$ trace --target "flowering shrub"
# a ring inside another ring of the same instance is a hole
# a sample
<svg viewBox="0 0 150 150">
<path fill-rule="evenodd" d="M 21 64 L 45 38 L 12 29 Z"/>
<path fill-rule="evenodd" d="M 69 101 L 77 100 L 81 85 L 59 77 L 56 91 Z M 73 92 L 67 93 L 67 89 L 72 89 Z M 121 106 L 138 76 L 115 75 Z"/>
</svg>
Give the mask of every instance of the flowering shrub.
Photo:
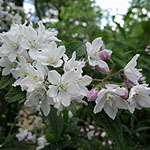
<svg viewBox="0 0 150 150">
<path fill-rule="evenodd" d="M 61 45 L 61 41 L 57 37 L 57 33 L 45 28 L 41 21 L 38 24 L 38 28 L 35 29 L 31 22 L 28 26 L 26 23 L 22 25 L 13 24 L 10 30 L 1 34 L 2 40 L 2 45 L 0 48 L 0 65 L 2 68 L 2 73 L 1 88 L 7 87 L 10 82 L 10 77 L 12 74 L 11 81 L 12 87 L 8 92 L 6 97 L 10 103 L 13 102 L 24 100 L 25 106 L 34 108 L 38 111 L 42 110 L 42 112 L 46 117 L 56 109 L 58 114 L 63 114 L 67 107 L 69 109 L 76 103 L 81 103 L 89 107 L 89 112 L 93 115 L 98 113 L 104 110 L 109 117 L 108 122 L 112 123 L 116 116 L 119 109 L 124 109 L 133 113 L 136 108 L 140 110 L 145 107 L 150 107 L 150 89 L 147 84 L 142 84 L 138 81 L 142 78 L 142 73 L 136 68 L 137 60 L 140 55 L 136 54 L 128 63 L 125 67 L 115 72 L 114 71 L 115 65 L 110 55 L 113 55 L 113 51 L 105 49 L 103 42 L 101 37 L 95 39 L 92 43 L 86 41 L 85 48 L 88 55 L 79 60 L 76 59 L 77 53 L 75 50 L 70 58 L 67 54 L 67 51 L 64 45 Z M 35 144 L 36 142 L 35 137 L 36 136 L 26 130 L 20 129 L 20 132 L 16 136 L 19 141 L 25 140 L 27 142 Z M 93 70 L 97 70 L 101 75 L 101 73 L 107 76 L 102 79 L 98 79 L 93 76 L 85 75 L 84 66 L 85 68 L 88 62 Z M 44 136 L 38 138 L 37 142 L 39 146 L 37 149 L 42 149 L 44 146 L 49 145 Z M 59 118 L 57 124 L 63 123 L 61 115 L 60 116 L 55 115 L 51 120 L 55 124 L 54 118 Z M 94 131 L 87 131 L 88 139 L 91 139 L 94 135 Z M 18 98 L 12 96 L 18 89 L 19 91 L 15 96 L 19 94 Z M 120 79 L 119 81 L 113 81 L 113 77 L 116 77 Z M 56 134 L 55 141 L 60 135 L 60 133 L 53 133 Z M 47 138 L 53 141 L 51 135 L 47 135 Z M 81 128 L 80 132 L 85 131 Z M 99 134 L 95 133 L 95 137 Z M 94 109 L 92 108 L 94 103 Z M 88 127 L 92 129 L 92 126 Z M 59 130 L 64 131 L 61 128 Z M 94 86 L 92 86 L 94 82 Z M 88 100 L 87 102 L 86 96 Z"/>
</svg>

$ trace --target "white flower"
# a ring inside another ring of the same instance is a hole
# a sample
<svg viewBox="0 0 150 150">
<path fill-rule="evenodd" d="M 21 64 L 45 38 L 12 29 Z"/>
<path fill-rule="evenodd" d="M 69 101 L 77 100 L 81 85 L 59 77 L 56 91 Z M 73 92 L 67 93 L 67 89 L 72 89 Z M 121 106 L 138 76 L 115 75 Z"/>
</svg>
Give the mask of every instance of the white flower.
<svg viewBox="0 0 150 150">
<path fill-rule="evenodd" d="M 76 84 L 79 86 L 80 90 L 80 94 L 84 96 L 87 96 L 88 92 L 89 92 L 87 88 L 85 87 L 88 85 L 92 82 L 92 78 L 90 76 L 86 75 L 85 75 L 81 77 L 78 77 L 76 80 Z"/>
<path fill-rule="evenodd" d="M 7 56 L 11 62 L 14 62 L 16 59 L 17 55 L 23 51 L 23 49 L 20 43 L 21 43 L 22 39 L 20 35 L 18 34 L 13 34 L 10 32 L 2 34 L 2 38 L 3 44 L 0 48 L 0 56 Z"/>
<path fill-rule="evenodd" d="M 94 108 L 94 113 L 98 113 L 98 112 L 102 111 L 103 108 L 104 110 L 110 118 L 115 119 L 118 109 L 118 108 L 123 109 L 128 109 L 128 104 L 125 100 L 120 97 L 121 96 L 123 96 L 125 94 L 126 90 L 125 88 L 121 88 L 117 85 L 111 84 L 105 85 L 106 87 L 106 89 L 104 88 L 101 89 L 98 94 L 98 97 L 95 102 L 96 102 L 96 106 Z"/>
<path fill-rule="evenodd" d="M 46 49 L 40 52 L 37 56 L 37 58 L 39 58 L 42 65 L 44 65 L 56 67 L 60 67 L 62 65 L 63 61 L 61 59 L 65 52 L 65 47 L 63 46 L 59 46 L 57 49 L 57 46 L 55 42 L 54 41 L 52 42 L 49 44 L 48 44 Z"/>
<path fill-rule="evenodd" d="M 77 85 L 75 84 L 76 74 L 74 71 L 66 72 L 61 76 L 57 71 L 53 70 L 51 71 L 49 71 L 48 76 L 48 81 L 53 85 L 49 85 L 48 96 L 54 98 L 58 98 L 62 105 L 66 107 L 70 105 L 71 99 L 71 97 L 73 97 L 77 95 L 78 95 L 79 91 L 79 89 Z"/>
<path fill-rule="evenodd" d="M 44 81 L 44 79 L 47 74 L 48 70 L 38 62 L 36 63 L 35 67 L 28 63 L 26 63 L 25 59 L 22 57 L 21 56 L 19 65 L 16 69 L 12 69 L 12 71 L 11 71 L 14 77 L 15 78 L 17 79 L 15 83 L 13 85 L 14 87 L 18 85 L 20 85 L 22 89 L 23 90 L 27 90 L 25 91 L 30 92 L 32 91 L 36 88 L 40 86 L 41 86 L 41 85 Z"/>
<path fill-rule="evenodd" d="M 21 141 L 25 139 L 28 133 L 29 132 L 25 129 L 20 128 L 19 131 L 18 135 L 17 133 L 16 136 L 17 140 L 18 138 L 18 141 Z"/>
<path fill-rule="evenodd" d="M 33 145 L 36 141 L 36 136 L 34 134 L 33 136 L 31 132 L 28 132 L 27 136 L 25 140 L 27 143 L 32 143 Z"/>
<path fill-rule="evenodd" d="M 0 61 L 0 66 L 3 67 L 4 67 L 2 73 L 2 75 L 7 75 L 11 73 L 11 69 L 16 67 L 16 63 L 14 62 L 15 63 L 10 62 L 10 61 L 7 56 L 5 56 L 1 58 Z"/>
<path fill-rule="evenodd" d="M 132 87 L 130 91 L 128 100 L 130 104 L 129 107 L 130 112 L 133 113 L 135 109 L 135 108 L 140 109 L 142 109 L 144 107 L 150 107 L 150 96 L 149 98 L 150 92 L 150 86 L 149 88 L 147 84 L 140 84 L 142 85 L 137 85 Z"/>
<path fill-rule="evenodd" d="M 38 150 L 43 149 L 45 146 L 49 144 L 46 140 L 45 136 L 41 136 L 43 137 L 39 137 L 37 140 L 38 147 L 35 149 Z"/>
<path fill-rule="evenodd" d="M 106 62 L 102 60 L 101 59 L 98 54 L 99 54 L 100 49 L 103 45 L 103 40 L 102 42 L 101 37 L 97 38 L 92 42 L 92 44 L 88 42 L 86 44 L 86 48 L 88 55 L 89 64 L 92 66 L 99 66 L 99 68 L 108 68 L 108 66 Z M 112 53 L 111 51 L 110 55 Z"/>
<path fill-rule="evenodd" d="M 137 60 L 140 55 L 138 54 L 136 54 L 129 63 L 125 66 L 124 71 L 125 74 L 127 78 L 128 79 L 134 83 L 136 85 L 140 84 L 138 82 L 138 81 L 142 76 L 142 74 L 138 71 L 139 70 L 135 68 L 137 64 Z"/>
<path fill-rule="evenodd" d="M 65 62 L 64 65 L 64 71 L 66 72 L 67 71 L 76 70 L 79 64 L 80 65 L 83 67 L 85 65 L 84 61 L 77 61 L 76 58 L 76 51 L 74 51 L 72 55 L 72 57 L 70 60 L 67 55 L 64 55 L 63 58 Z"/>
<path fill-rule="evenodd" d="M 33 107 L 37 107 L 39 105 L 43 112 L 46 117 L 49 113 L 50 111 L 50 105 L 52 102 L 53 101 L 52 98 L 48 97 L 46 92 L 47 92 L 44 86 L 42 87 L 38 88 L 31 92 L 27 93 L 27 99 L 25 103 L 25 106 L 31 107 L 35 106 Z"/>
<path fill-rule="evenodd" d="M 87 134 L 88 140 L 92 140 L 93 135 L 94 137 L 94 132 L 96 131 L 89 131 Z"/>
<path fill-rule="evenodd" d="M 22 34 L 24 38 L 24 42 L 23 40 L 22 45 L 25 49 L 29 49 L 29 54 L 31 58 L 35 60 L 37 57 L 38 52 L 41 50 L 46 49 L 48 44 L 52 41 L 61 41 L 59 40 L 55 37 L 56 35 L 56 33 L 54 32 L 48 31 L 50 30 L 45 30 L 45 28 L 41 22 L 37 23 L 39 24 L 39 27 L 36 31 L 32 26 L 32 25 L 31 23 L 28 27 L 24 27 Z"/>
</svg>

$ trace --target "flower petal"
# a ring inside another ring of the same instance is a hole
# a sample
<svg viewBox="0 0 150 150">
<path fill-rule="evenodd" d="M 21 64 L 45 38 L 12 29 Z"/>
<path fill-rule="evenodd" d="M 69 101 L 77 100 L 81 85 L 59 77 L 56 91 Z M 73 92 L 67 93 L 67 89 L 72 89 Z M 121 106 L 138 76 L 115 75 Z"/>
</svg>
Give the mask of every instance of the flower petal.
<svg viewBox="0 0 150 150">
<path fill-rule="evenodd" d="M 45 99 L 44 99 L 41 104 L 41 108 L 45 116 L 47 116 L 49 114 L 50 110 L 50 106 L 47 100 Z"/>
<path fill-rule="evenodd" d="M 71 98 L 69 94 L 63 91 L 59 91 L 58 96 L 63 106 L 64 105 L 66 107 L 68 107 L 70 104 Z"/>
<path fill-rule="evenodd" d="M 57 71 L 53 70 L 51 71 L 49 71 L 48 76 L 48 81 L 53 84 L 56 85 L 58 85 L 60 82 L 61 77 L 59 73 Z"/>
<path fill-rule="evenodd" d="M 54 97 L 52 98 L 57 97 L 58 91 L 58 87 L 53 85 L 50 85 L 48 88 L 50 89 L 47 91 L 47 95 L 50 97 Z"/>
</svg>

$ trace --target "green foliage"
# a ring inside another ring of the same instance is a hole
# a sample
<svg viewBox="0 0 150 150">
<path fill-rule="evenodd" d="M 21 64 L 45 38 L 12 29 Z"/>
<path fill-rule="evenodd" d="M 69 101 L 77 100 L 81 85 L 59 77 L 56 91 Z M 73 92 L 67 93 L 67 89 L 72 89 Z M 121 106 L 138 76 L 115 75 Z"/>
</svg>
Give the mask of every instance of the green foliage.
<svg viewBox="0 0 150 150">
<path fill-rule="evenodd" d="M 3 76 L 0 81 L 0 89 L 3 89 L 7 87 L 8 86 L 10 86 L 14 83 L 15 79 L 10 75 L 6 76 Z"/>
<path fill-rule="evenodd" d="M 5 98 L 8 102 L 9 103 L 16 102 L 22 100 L 26 98 L 26 92 L 22 92 L 20 88 L 21 87 L 12 87 L 5 96 Z"/>
<path fill-rule="evenodd" d="M 85 43 L 79 41 L 75 41 L 75 42 L 68 43 L 66 46 L 66 53 L 69 58 L 71 58 L 74 51 L 76 51 L 76 59 L 78 60 L 85 57 L 86 56 Z"/>
<path fill-rule="evenodd" d="M 57 110 L 55 108 L 51 108 L 51 110 L 48 116 L 49 124 L 49 130 L 51 134 L 52 132 L 52 135 L 49 134 L 48 136 L 49 140 L 54 140 L 54 142 L 58 142 L 57 141 L 60 137 L 61 136 L 64 124 L 64 123 L 63 119 L 61 115 L 58 116 L 57 114 Z M 51 136 L 53 135 L 54 137 Z"/>
</svg>

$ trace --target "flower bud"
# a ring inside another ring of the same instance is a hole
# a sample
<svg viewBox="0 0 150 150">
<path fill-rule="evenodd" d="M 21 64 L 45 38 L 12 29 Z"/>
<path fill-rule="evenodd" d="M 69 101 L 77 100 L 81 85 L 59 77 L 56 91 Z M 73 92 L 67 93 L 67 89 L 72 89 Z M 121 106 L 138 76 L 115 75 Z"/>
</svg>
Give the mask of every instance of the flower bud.
<svg viewBox="0 0 150 150">
<path fill-rule="evenodd" d="M 128 98 L 128 91 L 127 89 L 125 93 L 122 97 L 121 95 L 121 98 L 126 99 Z"/>
<path fill-rule="evenodd" d="M 95 135 L 95 136 L 99 136 L 100 132 L 96 132 Z"/>
<path fill-rule="evenodd" d="M 150 45 L 147 45 L 146 49 L 145 50 L 148 54 L 150 51 Z"/>
<path fill-rule="evenodd" d="M 89 125 L 89 129 L 94 129 L 94 126 L 93 125 Z"/>
<path fill-rule="evenodd" d="M 100 58 L 100 59 L 104 61 L 107 61 L 112 58 L 110 57 L 109 53 L 105 50 L 103 50 L 99 52 L 98 55 Z"/>
<path fill-rule="evenodd" d="M 108 144 L 111 145 L 114 143 L 110 140 L 108 140 Z"/>
<path fill-rule="evenodd" d="M 94 88 L 92 89 L 88 92 L 88 96 L 86 97 L 88 97 L 88 101 L 95 101 L 96 100 L 98 96 L 97 97 L 99 90 L 98 88 Z"/>
<path fill-rule="evenodd" d="M 96 67 L 96 69 L 103 74 L 107 74 L 110 70 L 108 66 L 104 68 L 100 68 L 97 64 Z"/>
<path fill-rule="evenodd" d="M 84 129 L 82 127 L 80 130 L 80 133 L 84 133 Z"/>
</svg>

